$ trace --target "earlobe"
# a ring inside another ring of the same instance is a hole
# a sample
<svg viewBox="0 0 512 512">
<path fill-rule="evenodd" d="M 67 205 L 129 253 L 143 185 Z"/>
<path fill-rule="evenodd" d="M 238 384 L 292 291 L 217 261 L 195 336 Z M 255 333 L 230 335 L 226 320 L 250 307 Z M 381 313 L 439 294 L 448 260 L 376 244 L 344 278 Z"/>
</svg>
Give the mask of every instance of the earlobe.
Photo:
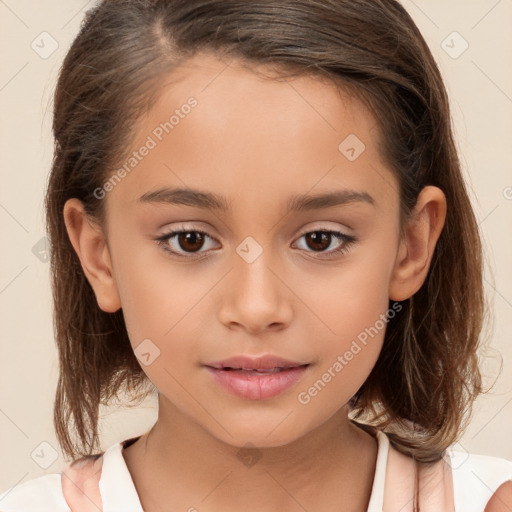
<svg viewBox="0 0 512 512">
<path fill-rule="evenodd" d="M 79 259 L 85 275 L 94 290 L 100 309 L 106 312 L 113 313 L 120 309 L 121 305 L 114 276 L 110 253 L 105 237 L 100 226 L 89 219 L 80 200 L 74 198 L 66 201 L 63 211 L 66 228 L 72 245 Z"/>
<path fill-rule="evenodd" d="M 405 300 L 415 294 L 421 287 L 426 279 L 436 244 L 443 229 L 446 217 L 446 199 L 444 194 L 438 187 L 428 186 L 423 188 L 418 197 L 415 207 L 405 228 L 405 236 L 400 241 L 394 268 L 391 276 L 389 290 L 389 299 L 397 301 Z"/>
</svg>

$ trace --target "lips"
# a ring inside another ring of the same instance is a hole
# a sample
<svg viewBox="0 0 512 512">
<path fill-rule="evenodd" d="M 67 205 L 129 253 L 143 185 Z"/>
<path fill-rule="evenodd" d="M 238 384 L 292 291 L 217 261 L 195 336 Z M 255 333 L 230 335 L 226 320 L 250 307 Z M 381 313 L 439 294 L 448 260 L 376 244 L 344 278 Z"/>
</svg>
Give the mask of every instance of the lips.
<svg viewBox="0 0 512 512">
<path fill-rule="evenodd" d="M 215 381 L 230 393 L 244 399 L 257 400 L 269 399 L 278 395 L 294 385 L 303 377 L 309 364 L 291 361 L 273 356 L 268 355 L 258 358 L 252 358 L 245 356 L 239 356 L 225 360 L 213 362 L 204 365 Z"/>
</svg>

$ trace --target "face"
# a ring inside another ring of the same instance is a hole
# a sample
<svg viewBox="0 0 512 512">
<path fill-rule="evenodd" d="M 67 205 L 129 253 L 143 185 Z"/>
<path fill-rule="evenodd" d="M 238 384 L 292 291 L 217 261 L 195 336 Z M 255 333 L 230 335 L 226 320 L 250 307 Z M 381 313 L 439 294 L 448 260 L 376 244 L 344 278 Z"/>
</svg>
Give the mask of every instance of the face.
<svg viewBox="0 0 512 512">
<path fill-rule="evenodd" d="M 196 56 L 171 75 L 157 101 L 137 127 L 137 138 L 117 180 L 110 180 L 98 193 L 106 201 L 108 254 L 112 275 L 133 349 L 141 362 L 141 367 L 160 392 L 161 404 L 176 408 L 215 437 L 233 445 L 277 446 L 293 441 L 321 425 L 342 408 L 365 381 L 378 358 L 384 338 L 391 281 L 399 247 L 398 183 L 377 152 L 377 123 L 363 105 L 325 81 L 306 77 L 285 81 L 261 78 L 234 60 L 228 64 L 206 54 Z M 282 358 L 304 368 L 269 374 L 212 370 L 207 365 L 237 356 Z M 331 201 L 306 199 L 331 194 Z M 205 200 L 211 194 L 221 207 Z M 173 189 L 184 189 L 187 193 L 173 194 Z"/>
</svg>

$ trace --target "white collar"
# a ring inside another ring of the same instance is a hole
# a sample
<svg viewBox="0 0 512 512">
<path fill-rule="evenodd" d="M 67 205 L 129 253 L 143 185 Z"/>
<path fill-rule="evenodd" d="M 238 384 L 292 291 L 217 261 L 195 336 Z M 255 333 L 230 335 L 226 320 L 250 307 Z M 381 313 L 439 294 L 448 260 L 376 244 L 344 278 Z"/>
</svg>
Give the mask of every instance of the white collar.
<svg viewBox="0 0 512 512">
<path fill-rule="evenodd" d="M 117 443 L 109 448 L 103 455 L 102 472 L 99 483 L 104 512 L 144 512 L 133 481 L 122 453 L 125 444 L 137 437 Z M 378 449 L 375 473 L 367 512 L 382 512 L 386 469 L 389 447 L 389 441 L 386 435 L 377 429 L 376 434 L 378 445 Z"/>
<path fill-rule="evenodd" d="M 99 484 L 103 507 L 104 512 L 144 512 L 141 504 L 133 481 L 122 453 L 123 445 L 128 441 L 123 441 L 111 446 L 103 455 L 102 471 Z"/>
</svg>

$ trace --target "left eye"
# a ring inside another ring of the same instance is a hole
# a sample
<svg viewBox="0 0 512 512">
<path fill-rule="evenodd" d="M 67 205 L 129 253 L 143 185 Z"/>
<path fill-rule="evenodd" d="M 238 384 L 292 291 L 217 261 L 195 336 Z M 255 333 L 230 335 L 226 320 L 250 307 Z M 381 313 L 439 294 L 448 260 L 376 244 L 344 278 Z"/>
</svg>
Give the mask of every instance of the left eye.
<svg viewBox="0 0 512 512">
<path fill-rule="evenodd" d="M 328 254 L 342 253 L 347 251 L 350 245 L 356 241 L 355 237 L 336 231 L 317 230 L 303 233 L 299 239 L 305 237 L 306 244 L 314 249 L 313 252 L 318 252 Z M 337 240 L 340 244 L 337 248 L 326 251 L 325 249 L 331 246 L 333 239 Z"/>
<path fill-rule="evenodd" d="M 165 251 L 178 256 L 191 257 L 187 255 L 202 254 L 198 251 L 204 247 L 206 239 L 215 240 L 205 232 L 197 229 L 182 229 L 169 232 L 156 239 Z M 337 231 L 321 230 L 316 230 L 303 233 L 298 239 L 305 238 L 307 246 L 313 250 L 307 252 L 315 252 L 323 254 L 328 254 L 343 253 L 356 241 L 355 237 Z M 334 249 L 327 251 L 325 250 L 332 245 L 333 239 L 339 241 L 340 245 Z"/>
</svg>

